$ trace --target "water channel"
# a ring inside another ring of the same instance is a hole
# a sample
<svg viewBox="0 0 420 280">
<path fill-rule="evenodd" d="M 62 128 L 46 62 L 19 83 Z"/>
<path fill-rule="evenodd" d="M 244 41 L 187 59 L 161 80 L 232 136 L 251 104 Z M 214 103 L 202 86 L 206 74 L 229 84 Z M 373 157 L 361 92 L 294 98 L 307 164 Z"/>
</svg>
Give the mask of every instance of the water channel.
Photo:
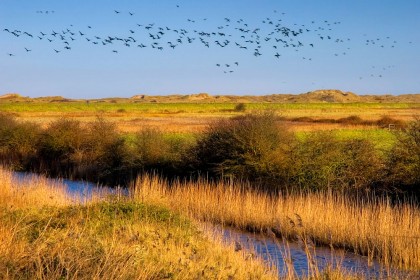
<svg viewBox="0 0 420 280">
<path fill-rule="evenodd" d="M 233 243 L 241 249 L 261 257 L 268 263 L 277 267 L 280 275 L 286 275 L 288 267 L 284 264 L 286 259 L 290 260 L 293 266 L 294 274 L 299 277 L 310 275 L 310 269 L 308 263 L 308 257 L 302 245 L 297 242 L 288 242 L 258 234 L 250 233 L 237 230 L 232 228 L 219 226 L 210 226 L 213 232 L 220 235 L 226 243 Z M 398 278 L 409 279 L 420 279 L 420 272 L 407 272 L 396 270 L 388 271 L 377 262 L 368 262 L 366 257 L 339 249 L 333 249 L 326 247 L 318 247 L 313 250 L 312 257 L 315 261 L 318 270 L 321 271 L 329 265 L 335 267 L 340 267 L 346 271 L 359 273 L 367 279 L 394 279 Z M 77 199 L 84 199 L 88 200 L 93 194 L 106 195 L 119 193 L 125 195 L 129 194 L 128 189 L 117 190 L 113 188 L 106 187 L 102 187 L 92 183 L 81 181 L 75 181 L 63 179 L 58 180 L 52 179 L 48 179 L 54 182 L 58 182 L 64 185 L 69 195 Z M 16 172 L 15 175 L 18 180 L 24 180 L 29 176 L 38 176 L 33 174 Z"/>
</svg>

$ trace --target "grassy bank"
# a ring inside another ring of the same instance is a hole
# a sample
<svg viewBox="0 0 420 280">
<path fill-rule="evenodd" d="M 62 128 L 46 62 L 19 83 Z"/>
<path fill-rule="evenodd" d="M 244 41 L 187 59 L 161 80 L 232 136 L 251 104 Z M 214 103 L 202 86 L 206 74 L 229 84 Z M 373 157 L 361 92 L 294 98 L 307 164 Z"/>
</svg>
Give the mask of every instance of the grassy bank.
<svg viewBox="0 0 420 280">
<path fill-rule="evenodd" d="M 5 279 L 278 279 L 276 268 L 270 268 L 249 251 L 235 249 L 236 245 L 227 245 L 218 238 L 203 230 L 195 221 L 204 221 L 231 225 L 237 228 L 263 232 L 271 236 L 304 239 L 305 251 L 314 262 L 310 264 L 311 275 L 307 279 L 364 279 L 363 275 L 350 273 L 331 266 L 322 271 L 317 268 L 316 260 L 309 247 L 312 242 L 346 247 L 362 253 L 366 246 L 370 261 L 377 256 L 389 266 L 393 264 L 401 267 L 415 269 L 419 264 L 419 245 L 410 239 L 419 227 L 419 209 L 410 205 L 393 207 L 383 201 L 375 203 L 351 201 L 328 194 L 272 197 L 247 189 L 246 185 L 197 183 L 193 184 L 174 183 L 169 186 L 157 177 L 146 176 L 138 180 L 130 197 L 107 196 L 95 196 L 81 205 L 81 197 L 69 197 L 61 184 L 54 184 L 41 177 L 32 177 L 17 186 L 11 172 L 0 168 L 0 278 Z M 292 266 L 293 262 L 285 251 L 285 270 L 284 279 L 296 279 L 297 275 Z M 398 227 L 398 236 L 394 227 Z M 384 255 L 384 248 L 388 249 Z"/>
<path fill-rule="evenodd" d="M 276 271 L 267 267 L 259 260 L 243 251 L 235 252 L 232 246 L 227 246 L 198 229 L 196 225 L 184 216 L 172 212 L 165 207 L 154 205 L 146 201 L 141 203 L 130 200 L 113 197 L 101 200 L 97 197 L 82 205 L 65 194 L 64 187 L 58 184 L 54 185 L 42 178 L 31 178 L 18 187 L 9 171 L 0 168 L 0 279 L 7 279 L 276 279 Z"/>
<path fill-rule="evenodd" d="M 366 255 L 369 261 L 377 259 L 386 266 L 394 266 L 406 269 L 420 269 L 420 211 L 419 206 L 408 202 L 393 205 L 386 199 L 379 199 L 372 200 L 349 198 L 342 195 L 333 194 L 326 192 L 273 196 L 253 190 L 248 185 L 219 183 L 214 184 L 203 181 L 196 183 L 177 183 L 169 185 L 155 176 L 144 176 L 138 180 L 134 188 L 135 197 L 139 201 L 148 201 L 168 207 L 178 212 L 185 213 L 199 220 L 225 224 L 240 228 L 294 239 L 298 236 L 305 236 L 316 243 L 336 247 L 346 248 L 357 253 Z"/>
</svg>

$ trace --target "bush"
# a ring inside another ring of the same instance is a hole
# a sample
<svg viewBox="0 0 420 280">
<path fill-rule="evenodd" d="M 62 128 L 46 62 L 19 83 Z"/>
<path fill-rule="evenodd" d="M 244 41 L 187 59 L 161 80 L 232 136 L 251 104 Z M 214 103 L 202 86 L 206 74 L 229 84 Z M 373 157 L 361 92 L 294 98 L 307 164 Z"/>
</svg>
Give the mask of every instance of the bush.
<svg viewBox="0 0 420 280">
<path fill-rule="evenodd" d="M 234 109 L 234 111 L 239 112 L 245 112 L 246 110 L 246 105 L 244 103 L 240 103 L 236 105 Z"/>
<path fill-rule="evenodd" d="M 40 166 L 46 167 L 48 169 L 55 175 L 63 175 L 63 172 L 66 173 L 83 160 L 83 154 L 84 144 L 86 140 L 86 134 L 79 121 L 63 118 L 51 123 L 43 133 L 39 140 L 37 154 Z"/>
<path fill-rule="evenodd" d="M 135 143 L 135 150 L 138 158 L 137 158 L 142 167 L 148 169 L 152 168 L 156 168 L 162 165 L 169 160 L 170 147 L 168 141 L 165 140 L 163 133 L 159 130 L 155 128 L 151 127 L 144 127 L 136 134 Z"/>
<path fill-rule="evenodd" d="M 0 159 L 5 163 L 14 167 L 15 169 L 22 170 L 30 167 L 32 159 L 36 153 L 36 144 L 40 136 L 40 128 L 35 124 L 28 122 L 18 123 L 13 116 L 0 114 Z"/>
<path fill-rule="evenodd" d="M 244 178 L 255 181 L 263 181 L 268 178 L 273 178 L 279 175 L 279 165 L 286 157 L 289 142 L 292 138 L 292 135 L 285 127 L 278 124 L 275 115 L 271 113 L 265 113 L 263 114 L 249 114 L 233 118 L 218 121 L 210 125 L 207 130 L 192 151 L 194 164 L 193 168 L 199 170 L 206 172 L 213 176 Z"/>
<path fill-rule="evenodd" d="M 289 166 L 290 182 L 291 186 L 301 189 L 310 190 L 333 189 L 338 190 L 368 188 L 380 177 L 381 171 L 381 161 L 372 144 L 365 140 L 350 140 L 342 141 L 337 139 L 332 132 L 321 131 L 312 133 L 305 139 L 298 144 L 293 152 L 293 158 L 292 165 Z"/>
<path fill-rule="evenodd" d="M 99 117 L 93 122 L 88 124 L 85 129 L 86 133 L 86 137 L 83 146 L 83 160 L 78 168 L 79 174 L 94 181 L 100 181 L 115 185 L 118 184 L 124 184 L 129 180 L 137 175 L 131 174 L 132 170 L 135 166 L 134 157 L 126 143 L 117 130 L 115 124 L 107 121 L 101 117 Z"/>
<path fill-rule="evenodd" d="M 339 123 L 350 125 L 359 125 L 364 123 L 364 122 L 360 117 L 356 115 L 352 115 L 352 116 L 341 118 L 336 121 Z"/>
<path fill-rule="evenodd" d="M 413 191 L 420 193 L 419 185 L 420 187 L 420 119 L 418 116 L 415 120 L 408 124 L 406 128 L 394 132 L 396 136 L 397 141 L 388 155 L 387 170 L 388 171 L 387 178 L 388 184 L 391 186 L 401 190 L 406 190 L 410 189 Z"/>
<path fill-rule="evenodd" d="M 388 116 L 383 116 L 378 120 L 376 121 L 376 125 L 377 125 L 382 128 L 389 128 L 391 124 L 392 125 L 397 128 L 404 128 L 405 124 L 405 122 L 400 120 L 398 120 Z"/>
</svg>

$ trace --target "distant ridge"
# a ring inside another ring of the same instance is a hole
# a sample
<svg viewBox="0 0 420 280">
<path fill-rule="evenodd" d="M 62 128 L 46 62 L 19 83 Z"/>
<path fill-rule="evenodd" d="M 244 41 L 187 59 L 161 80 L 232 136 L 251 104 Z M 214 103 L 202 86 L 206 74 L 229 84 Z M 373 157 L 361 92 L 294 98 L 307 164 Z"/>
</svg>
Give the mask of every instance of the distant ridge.
<svg viewBox="0 0 420 280">
<path fill-rule="evenodd" d="M 22 98 L 22 96 L 16 93 L 5 93 L 7 94 L 0 95 L 0 99 L 9 99 L 18 98 Z"/>
<path fill-rule="evenodd" d="M 301 99 L 303 100 L 301 101 L 312 102 L 317 102 L 340 103 L 344 103 L 361 102 L 363 98 L 351 92 L 343 92 L 339 90 L 318 90 L 314 91 L 298 95 L 296 98 Z"/>
<path fill-rule="evenodd" d="M 202 93 L 186 95 L 168 95 L 164 96 L 148 95 L 143 94 L 134 96 L 130 98 L 136 102 L 159 102 L 163 103 L 180 102 L 185 102 L 214 103 L 250 103 L 257 102 L 280 103 L 362 103 L 366 102 L 371 103 L 420 103 L 420 94 L 407 94 L 395 96 L 393 95 L 358 95 L 352 92 L 344 92 L 340 90 L 332 89 L 322 89 L 299 94 L 282 94 L 260 95 L 211 95 L 207 93 Z"/>
<path fill-rule="evenodd" d="M 212 95 L 208 93 L 200 93 L 184 95 L 180 94 L 164 95 L 154 95 L 138 94 L 129 98 L 119 97 L 107 98 L 89 99 L 90 101 L 120 103 L 124 102 L 135 103 L 420 103 L 420 94 L 387 95 L 358 95 L 352 92 L 346 92 L 335 89 L 321 89 L 299 94 L 281 94 L 259 95 Z M 68 99 L 61 96 L 49 96 L 32 98 L 23 96 L 17 93 L 8 93 L 0 96 L 0 102 L 71 102 L 89 100 L 87 99 Z"/>
</svg>

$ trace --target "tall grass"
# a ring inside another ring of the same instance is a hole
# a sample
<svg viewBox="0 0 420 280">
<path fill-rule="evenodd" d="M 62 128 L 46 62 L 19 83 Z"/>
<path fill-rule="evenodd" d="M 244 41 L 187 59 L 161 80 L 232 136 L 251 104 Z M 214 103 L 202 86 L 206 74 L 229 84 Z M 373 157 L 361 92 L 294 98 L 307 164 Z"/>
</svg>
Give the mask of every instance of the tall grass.
<svg viewBox="0 0 420 280">
<path fill-rule="evenodd" d="M 271 195 L 251 189 L 247 184 L 239 184 L 219 182 L 214 184 L 204 180 L 197 182 L 175 182 L 170 184 L 155 176 L 142 176 L 133 187 L 134 197 L 139 201 L 151 201 L 162 204 L 182 213 L 186 213 L 199 220 L 234 226 L 238 228 L 261 232 L 274 232 L 278 235 L 293 239 L 304 231 L 306 235 L 318 244 L 322 244 L 345 248 L 367 256 L 369 261 L 379 259 L 383 264 L 406 269 L 420 269 L 420 210 L 418 206 L 408 202 L 395 205 L 391 204 L 386 198 L 369 199 L 348 198 L 344 196 L 327 192 Z M 297 227 L 298 222 L 297 217 L 304 223 L 306 227 Z"/>
<path fill-rule="evenodd" d="M 16 182 L 10 171 L 0 168 L 0 279 L 276 279 L 277 272 L 263 264 L 260 259 L 253 257 L 249 258 L 245 252 L 235 252 L 232 246 L 227 246 L 198 229 L 196 224 L 183 216 L 171 212 L 167 208 L 146 203 L 137 203 L 132 200 L 115 197 L 81 204 L 68 198 L 62 185 L 52 185 L 50 181 L 37 177 L 33 177 L 24 182 Z"/>
<path fill-rule="evenodd" d="M 18 209 L 31 207 L 58 206 L 66 206 L 72 204 L 72 199 L 65 193 L 65 186 L 57 182 L 55 183 L 48 181 L 45 177 L 33 176 L 19 179 L 9 171 L 0 166 L 0 207 L 8 209 Z"/>
</svg>

